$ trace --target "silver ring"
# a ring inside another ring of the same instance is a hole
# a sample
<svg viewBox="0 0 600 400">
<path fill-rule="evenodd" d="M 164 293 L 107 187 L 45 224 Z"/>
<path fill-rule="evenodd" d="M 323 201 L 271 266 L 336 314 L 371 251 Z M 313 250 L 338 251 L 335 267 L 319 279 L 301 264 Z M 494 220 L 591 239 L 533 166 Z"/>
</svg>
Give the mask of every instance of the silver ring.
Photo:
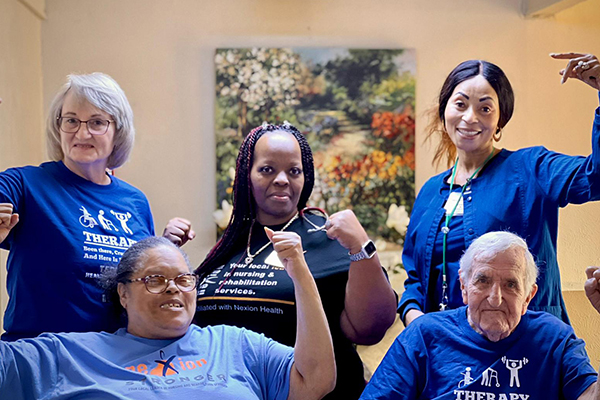
<svg viewBox="0 0 600 400">
<path fill-rule="evenodd" d="M 583 70 L 588 70 L 590 67 L 591 66 L 587 63 L 583 63 L 581 67 L 582 67 Z"/>
</svg>

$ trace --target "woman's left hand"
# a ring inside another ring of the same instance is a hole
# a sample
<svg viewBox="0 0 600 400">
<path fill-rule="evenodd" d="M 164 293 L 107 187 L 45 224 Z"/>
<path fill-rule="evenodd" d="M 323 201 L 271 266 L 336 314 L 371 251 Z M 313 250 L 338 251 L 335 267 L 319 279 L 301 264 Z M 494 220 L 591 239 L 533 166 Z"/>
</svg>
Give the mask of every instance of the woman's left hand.
<svg viewBox="0 0 600 400">
<path fill-rule="evenodd" d="M 274 231 L 266 227 L 265 226 L 265 231 L 269 240 L 273 243 L 273 247 L 287 272 L 292 279 L 296 278 L 301 269 L 308 271 L 308 267 L 305 260 L 302 245 L 301 238 L 296 232 L 282 231 Z"/>
<path fill-rule="evenodd" d="M 354 213 L 350 210 L 344 210 L 331 215 L 325 226 L 327 235 L 330 238 L 336 240 L 352 254 L 360 252 L 364 243 L 365 243 L 370 239 Z"/>
<path fill-rule="evenodd" d="M 600 90 L 600 63 L 597 57 L 592 54 L 572 53 L 551 53 L 550 56 L 555 59 L 569 60 L 565 68 L 559 72 L 562 76 L 561 83 L 564 83 L 570 78 L 578 79 L 597 90 Z"/>
</svg>

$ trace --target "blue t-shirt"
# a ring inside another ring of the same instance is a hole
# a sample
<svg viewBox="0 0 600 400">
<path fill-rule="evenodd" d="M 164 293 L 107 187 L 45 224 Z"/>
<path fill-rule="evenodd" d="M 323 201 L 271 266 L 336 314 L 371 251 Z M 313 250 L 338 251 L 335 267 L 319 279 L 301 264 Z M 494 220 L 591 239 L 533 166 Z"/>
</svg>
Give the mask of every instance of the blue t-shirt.
<svg viewBox="0 0 600 400">
<path fill-rule="evenodd" d="M 227 326 L 219 326 L 202 328 L 192 325 L 183 337 L 173 340 L 144 339 L 128 334 L 124 328 L 113 334 L 103 332 L 54 334 L 45 334 L 35 339 L 25 339 L 14 342 L 0 342 L 0 397 L 13 400 L 54 399 L 158 399 L 162 400 L 195 398 L 224 400 L 257 399 L 286 400 L 289 392 L 290 372 L 294 360 L 293 349 L 248 330 Z"/>
<path fill-rule="evenodd" d="M 122 255 L 131 244 L 155 233 L 148 201 L 141 191 L 112 176 L 110 185 L 98 185 L 73 173 L 61 162 L 48 162 L 35 167 L 12 168 L 0 173 L 0 202 L 13 204 L 15 213 L 19 213 L 20 220 L 0 247 L 9 251 L 7 266 L 7 288 L 10 299 L 4 318 L 5 340 L 15 340 L 22 337 L 34 337 L 43 332 L 96 331 L 114 331 L 119 328 L 118 322 L 107 303 L 103 301 L 103 292 L 96 280 L 105 269 L 116 267 Z"/>
<path fill-rule="evenodd" d="M 465 306 L 451 311 L 427 314 L 417 319 L 399 335 L 384 358 L 362 395 L 360 399 L 422 399 L 451 400 L 484 399 L 488 400 L 533 399 L 562 399 L 575 400 L 592 384 L 597 381 L 597 375 L 586 354 L 584 342 L 576 337 L 572 328 L 550 314 L 543 312 L 526 312 L 514 332 L 506 338 L 497 342 L 491 342 L 474 330 L 467 321 Z"/>
</svg>

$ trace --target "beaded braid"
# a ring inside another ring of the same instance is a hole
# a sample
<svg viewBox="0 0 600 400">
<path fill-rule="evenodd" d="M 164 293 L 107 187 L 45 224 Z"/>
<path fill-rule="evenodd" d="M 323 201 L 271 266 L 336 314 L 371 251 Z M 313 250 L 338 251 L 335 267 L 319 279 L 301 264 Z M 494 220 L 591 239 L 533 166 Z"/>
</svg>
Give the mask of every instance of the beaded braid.
<svg viewBox="0 0 600 400">
<path fill-rule="evenodd" d="M 232 255 L 247 243 L 247 238 L 253 221 L 256 217 L 256 204 L 252 194 L 250 172 L 252 167 L 255 147 L 259 139 L 266 133 L 277 131 L 283 131 L 291 134 L 298 142 L 301 150 L 302 164 L 305 181 L 304 186 L 300 195 L 297 207 L 299 211 L 304 208 L 312 192 L 314 184 L 314 163 L 311 149 L 304 135 L 297 128 L 286 122 L 281 125 L 264 124 L 253 129 L 242 142 L 236 162 L 236 171 L 233 189 L 233 213 L 222 237 L 211 250 L 205 259 L 195 271 L 202 278 L 209 274 L 225 262 L 229 260 Z"/>
</svg>

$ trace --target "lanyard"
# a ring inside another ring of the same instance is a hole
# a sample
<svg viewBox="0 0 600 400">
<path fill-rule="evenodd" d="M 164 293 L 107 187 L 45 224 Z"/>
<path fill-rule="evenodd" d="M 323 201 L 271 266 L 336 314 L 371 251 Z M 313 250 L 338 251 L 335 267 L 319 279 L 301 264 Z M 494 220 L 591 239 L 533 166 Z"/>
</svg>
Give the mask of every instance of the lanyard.
<svg viewBox="0 0 600 400">
<path fill-rule="evenodd" d="M 442 295 L 441 302 L 439 305 L 440 311 L 444 311 L 448 304 L 447 285 L 446 264 L 447 236 L 450 230 L 449 225 L 450 221 L 453 216 L 466 188 L 471 182 L 472 180 L 487 163 L 492 157 L 494 153 L 494 148 L 493 150 L 480 167 L 476 169 L 474 173 L 467 179 L 465 184 L 463 185 L 459 196 L 451 212 L 446 214 L 445 222 L 441 230 L 443 234 L 443 244 L 442 277 Z M 458 162 L 458 156 L 453 169 L 451 180 L 448 199 L 449 200 L 454 185 Z"/>
</svg>

